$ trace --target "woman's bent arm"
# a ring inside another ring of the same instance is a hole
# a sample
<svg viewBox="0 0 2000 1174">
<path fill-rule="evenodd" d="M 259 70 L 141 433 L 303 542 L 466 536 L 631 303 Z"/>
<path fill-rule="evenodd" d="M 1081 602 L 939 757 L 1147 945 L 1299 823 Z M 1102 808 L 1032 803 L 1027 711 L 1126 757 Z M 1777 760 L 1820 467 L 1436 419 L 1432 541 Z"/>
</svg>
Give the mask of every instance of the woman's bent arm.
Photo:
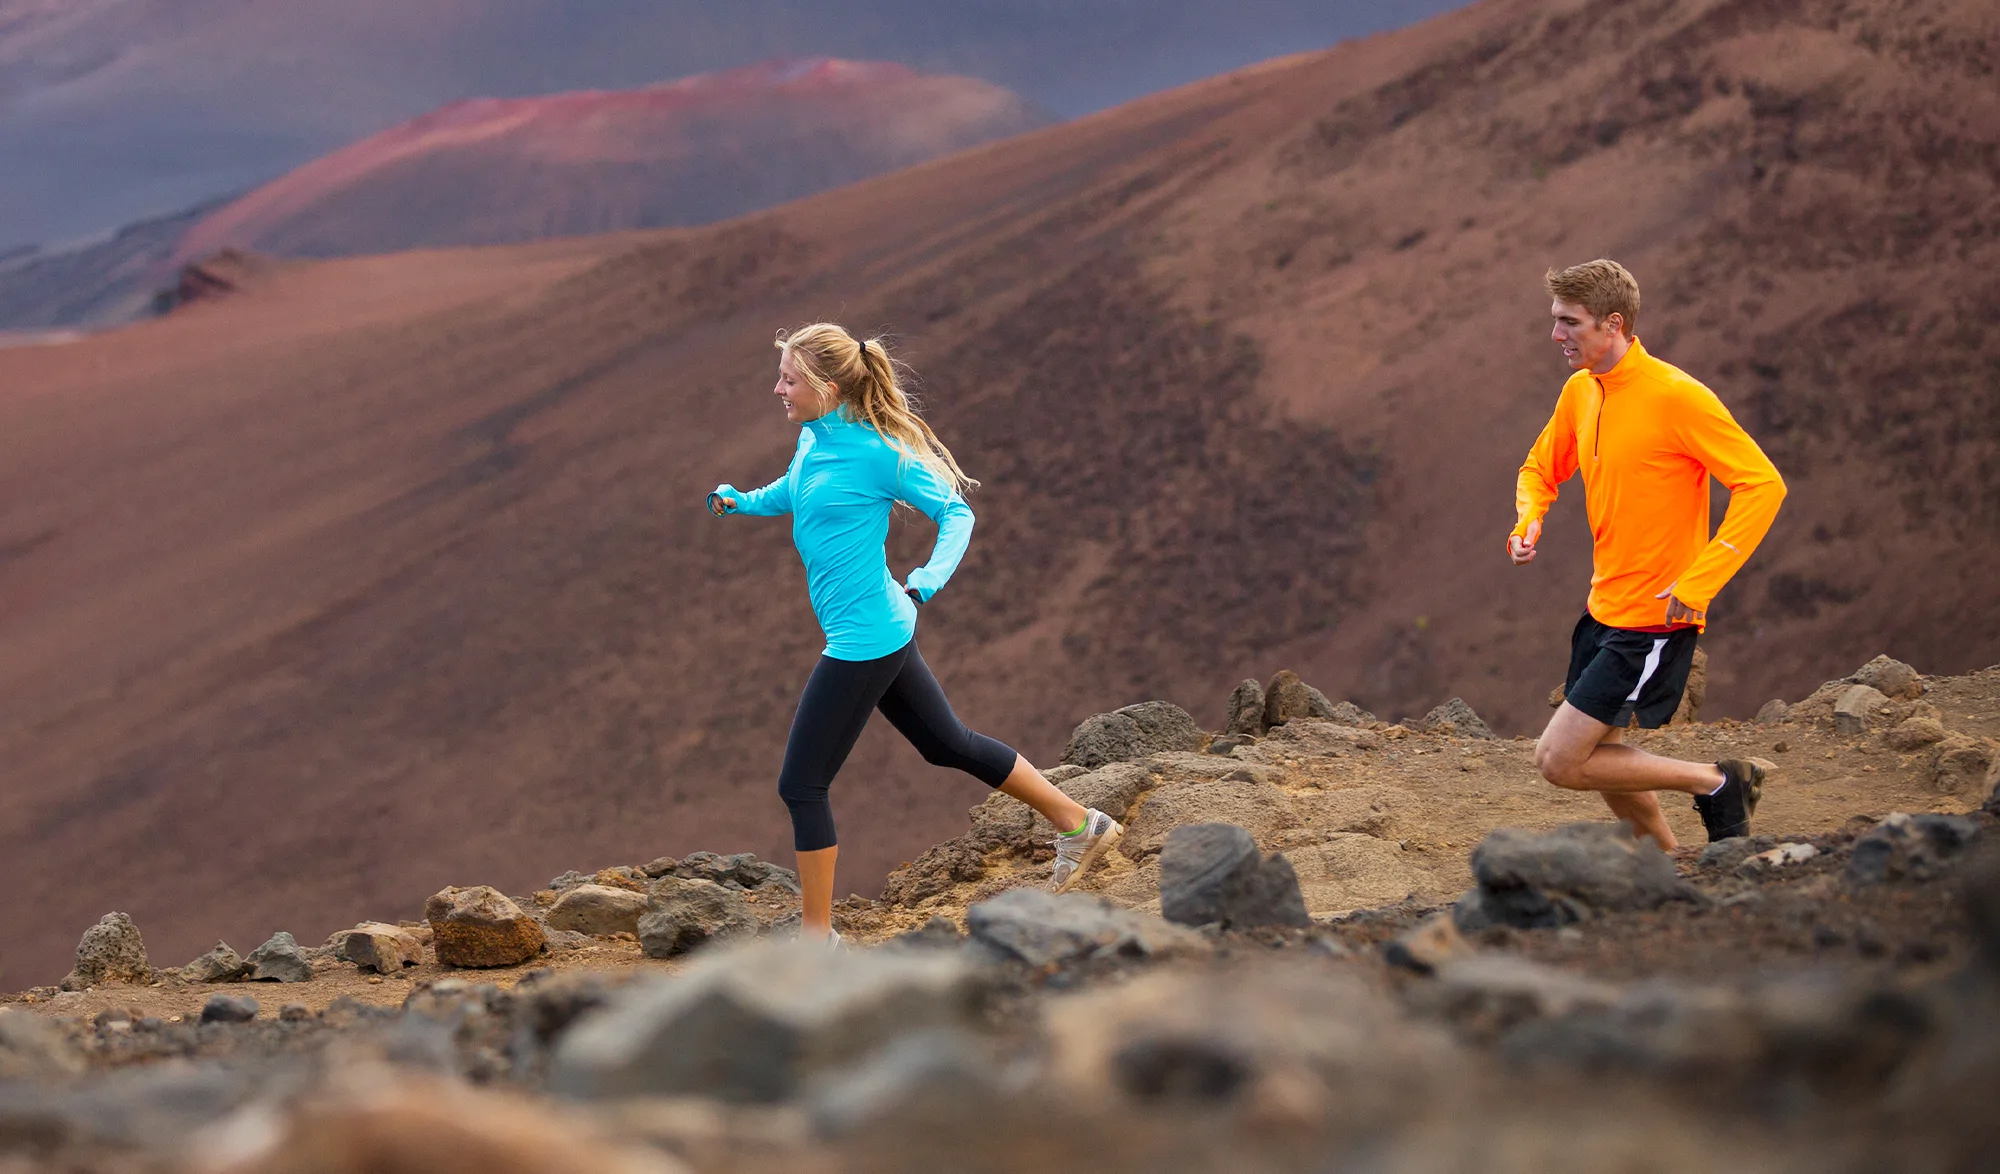
<svg viewBox="0 0 2000 1174">
<path fill-rule="evenodd" d="M 709 497 L 735 500 L 734 509 L 725 509 L 725 513 L 738 513 L 751 516 L 779 516 L 792 512 L 788 474 L 759 489 L 745 493 L 726 483 L 719 485 Z"/>
<path fill-rule="evenodd" d="M 968 546 L 974 522 L 974 515 L 965 499 L 924 463 L 908 460 L 899 469 L 895 496 L 919 509 L 938 524 L 939 531 L 930 560 L 907 577 L 906 586 L 917 592 L 920 601 L 927 601 L 947 582 L 958 566 Z"/>
</svg>

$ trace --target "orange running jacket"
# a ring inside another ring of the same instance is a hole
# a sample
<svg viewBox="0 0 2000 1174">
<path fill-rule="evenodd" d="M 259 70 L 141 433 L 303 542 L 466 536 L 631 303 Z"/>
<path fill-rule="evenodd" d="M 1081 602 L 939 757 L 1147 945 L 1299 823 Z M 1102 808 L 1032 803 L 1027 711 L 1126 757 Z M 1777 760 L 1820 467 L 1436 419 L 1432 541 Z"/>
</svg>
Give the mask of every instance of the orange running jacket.
<svg viewBox="0 0 2000 1174">
<path fill-rule="evenodd" d="M 1579 370 L 1565 382 L 1553 415 L 1531 449 L 1518 475 L 1516 536 L 1523 537 L 1557 498 L 1559 485 L 1581 470 L 1594 546 L 1594 568 L 1588 610 L 1601 624 L 1630 630 L 1663 627 L 1668 602 L 1657 595 L 1668 588 L 1685 604 L 1703 613 L 1767 533 L 1787 490 L 1771 461 L 1709 389 L 1679 369 L 1650 355 L 1635 337 L 1624 358 L 1606 375 Z M 1721 529 L 1710 539 L 1708 479 L 1712 475 L 1732 494 Z"/>
</svg>

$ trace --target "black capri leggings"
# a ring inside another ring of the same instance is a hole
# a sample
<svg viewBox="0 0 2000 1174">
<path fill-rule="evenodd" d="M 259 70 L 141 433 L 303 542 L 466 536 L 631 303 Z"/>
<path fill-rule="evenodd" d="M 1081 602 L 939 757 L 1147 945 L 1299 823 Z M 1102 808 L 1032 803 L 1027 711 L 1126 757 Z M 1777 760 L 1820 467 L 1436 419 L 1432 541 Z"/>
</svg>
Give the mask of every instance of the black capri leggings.
<svg viewBox="0 0 2000 1174">
<path fill-rule="evenodd" d="M 796 851 L 806 852 L 833 847 L 837 841 L 827 791 L 875 709 L 879 709 L 892 725 L 932 764 L 960 769 L 997 789 L 1011 773 L 1018 755 L 1011 747 L 967 728 L 958 718 L 913 641 L 886 657 L 860 662 L 821 657 L 806 684 L 789 735 L 778 789 L 792 816 Z"/>
</svg>

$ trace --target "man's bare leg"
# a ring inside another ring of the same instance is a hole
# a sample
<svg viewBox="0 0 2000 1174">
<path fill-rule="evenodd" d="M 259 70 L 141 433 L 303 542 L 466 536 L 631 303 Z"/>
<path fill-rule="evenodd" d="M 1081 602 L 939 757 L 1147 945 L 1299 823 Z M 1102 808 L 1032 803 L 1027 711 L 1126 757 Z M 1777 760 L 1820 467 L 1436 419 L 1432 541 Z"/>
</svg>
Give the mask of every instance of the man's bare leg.
<svg viewBox="0 0 2000 1174">
<path fill-rule="evenodd" d="M 1662 757 L 1621 744 L 1622 732 L 1563 702 L 1537 743 L 1535 761 L 1545 780 L 1568 789 L 1598 791 L 1616 816 L 1632 826 L 1635 836 L 1651 837 L 1666 851 L 1678 846 L 1666 822 L 1652 791 L 1667 790 L 1706 796 L 1722 784 L 1724 776 L 1717 766 Z"/>
<path fill-rule="evenodd" d="M 1632 827 L 1635 838 L 1651 838 L 1664 850 L 1671 851 L 1676 845 L 1676 838 L 1668 826 L 1655 794 L 1651 792 L 1629 793 L 1603 792 L 1599 794 L 1615 817 Z M 1600 750 L 1609 746 L 1622 746 L 1624 730 L 1612 727 L 1599 745 Z"/>
</svg>

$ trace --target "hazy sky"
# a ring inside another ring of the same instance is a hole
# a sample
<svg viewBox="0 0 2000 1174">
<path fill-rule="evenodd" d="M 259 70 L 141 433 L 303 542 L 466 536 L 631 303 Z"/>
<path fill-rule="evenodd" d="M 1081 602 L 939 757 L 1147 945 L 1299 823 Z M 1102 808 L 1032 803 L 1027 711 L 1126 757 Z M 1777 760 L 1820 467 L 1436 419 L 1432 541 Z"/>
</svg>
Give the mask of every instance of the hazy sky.
<svg viewBox="0 0 2000 1174">
<path fill-rule="evenodd" d="M 1075 116 L 1252 62 L 1407 23 L 1458 5 L 1451 0 L 949 0 L 340 0 L 0 0 L 0 246 L 74 239 L 254 185 L 356 138 L 460 97 L 634 86 L 779 56 L 820 55 L 884 59 L 997 80 L 1062 116 Z"/>
</svg>

